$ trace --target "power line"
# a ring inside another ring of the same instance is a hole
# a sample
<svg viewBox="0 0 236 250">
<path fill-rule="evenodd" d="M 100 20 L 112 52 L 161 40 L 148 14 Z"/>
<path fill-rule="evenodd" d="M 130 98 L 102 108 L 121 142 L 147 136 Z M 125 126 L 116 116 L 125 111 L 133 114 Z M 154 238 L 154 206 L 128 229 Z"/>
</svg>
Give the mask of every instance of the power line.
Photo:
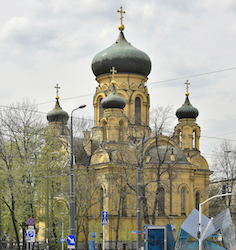
<svg viewBox="0 0 236 250">
<path fill-rule="evenodd" d="M 159 81 L 152 83 L 147 83 L 147 85 L 151 85 L 165 82 L 173 81 L 183 79 L 195 77 L 201 76 L 205 75 L 214 74 L 227 71 L 234 70 L 236 69 L 236 67 L 231 68 L 225 69 L 214 71 L 202 73 L 191 75 L 180 77 L 178 77 L 170 79 Z"/>
<path fill-rule="evenodd" d="M 214 74 L 223 72 L 228 71 L 235 70 L 236 68 L 236 67 L 231 67 L 233 68 L 230 68 L 214 71 L 207 72 L 196 74 L 185 76 L 173 78 L 164 80 L 158 81 L 152 83 L 148 83 L 145 85 L 152 85 L 167 82 L 179 80 L 189 78 L 201 76 L 206 75 Z M 87 95 L 83 95 L 71 97 L 61 99 L 61 101 L 69 100 L 79 98 L 91 96 L 95 95 L 93 94 L 85 94 Z M 42 105 L 46 104 L 53 103 L 53 101 L 49 101 L 47 102 L 35 104 L 38 105 Z"/>
</svg>

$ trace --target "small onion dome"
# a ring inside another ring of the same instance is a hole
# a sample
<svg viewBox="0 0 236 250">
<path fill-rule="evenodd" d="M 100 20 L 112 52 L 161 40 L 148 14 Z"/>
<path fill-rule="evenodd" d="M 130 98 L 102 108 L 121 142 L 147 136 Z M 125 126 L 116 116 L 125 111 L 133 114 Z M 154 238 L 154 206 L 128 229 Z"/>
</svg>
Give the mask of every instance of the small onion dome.
<svg viewBox="0 0 236 250">
<path fill-rule="evenodd" d="M 63 110 L 60 106 L 58 98 L 56 98 L 56 103 L 54 109 L 49 112 L 48 112 L 47 116 L 47 120 L 50 122 L 62 122 L 66 123 L 67 122 L 69 118 L 68 113 Z"/>
<path fill-rule="evenodd" d="M 94 58 L 92 62 L 92 71 L 96 77 L 105 74 L 110 74 L 110 70 L 113 65 L 116 69 L 120 74 L 125 73 L 129 73 L 143 75 L 147 77 L 151 70 L 151 60 L 147 54 L 137 49 L 127 42 L 125 38 L 122 30 L 121 30 L 118 38 L 115 43 L 108 48 L 98 53 Z"/>
<path fill-rule="evenodd" d="M 191 118 L 195 119 L 197 118 L 199 113 L 197 109 L 190 104 L 192 103 L 190 103 L 188 95 L 186 93 L 186 97 L 185 102 L 176 112 L 176 116 L 180 119 L 185 118 Z"/>
<path fill-rule="evenodd" d="M 122 97 L 116 92 L 115 85 L 112 85 L 111 91 L 103 100 L 102 98 L 101 104 L 103 108 L 103 109 L 112 108 L 116 108 L 123 109 L 125 107 L 126 103 L 125 99 Z"/>
</svg>

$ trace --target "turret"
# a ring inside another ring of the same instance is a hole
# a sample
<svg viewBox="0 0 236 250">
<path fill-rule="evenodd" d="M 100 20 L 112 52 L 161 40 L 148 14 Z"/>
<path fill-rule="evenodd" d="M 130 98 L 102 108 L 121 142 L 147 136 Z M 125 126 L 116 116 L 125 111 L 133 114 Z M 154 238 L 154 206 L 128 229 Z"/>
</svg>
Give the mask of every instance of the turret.
<svg viewBox="0 0 236 250">
<path fill-rule="evenodd" d="M 176 115 L 178 118 L 179 122 L 175 128 L 175 137 L 176 141 L 183 150 L 186 149 L 190 150 L 194 149 L 199 150 L 200 128 L 196 122 L 196 118 L 197 118 L 199 113 L 197 109 L 191 105 L 189 98 L 188 86 L 190 85 L 187 80 L 186 85 L 186 92 L 185 94 L 186 96 L 184 104 L 176 111 Z"/>
</svg>

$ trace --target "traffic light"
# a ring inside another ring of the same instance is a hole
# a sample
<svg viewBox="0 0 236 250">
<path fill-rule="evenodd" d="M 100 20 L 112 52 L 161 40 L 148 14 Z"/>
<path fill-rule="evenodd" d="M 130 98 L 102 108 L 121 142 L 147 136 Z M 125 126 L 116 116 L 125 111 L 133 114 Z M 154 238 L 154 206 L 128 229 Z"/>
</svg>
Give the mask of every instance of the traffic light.
<svg viewBox="0 0 236 250">
<path fill-rule="evenodd" d="M 100 233 L 100 236 L 99 236 L 102 240 L 103 238 L 103 233 Z"/>
<path fill-rule="evenodd" d="M 197 233 L 197 237 L 199 240 L 201 236 L 201 232 L 199 230 Z"/>
<path fill-rule="evenodd" d="M 221 194 L 226 194 L 226 191 L 227 187 L 226 183 L 222 183 L 221 186 Z M 222 196 L 222 198 L 220 199 L 225 200 L 226 196 Z"/>
</svg>

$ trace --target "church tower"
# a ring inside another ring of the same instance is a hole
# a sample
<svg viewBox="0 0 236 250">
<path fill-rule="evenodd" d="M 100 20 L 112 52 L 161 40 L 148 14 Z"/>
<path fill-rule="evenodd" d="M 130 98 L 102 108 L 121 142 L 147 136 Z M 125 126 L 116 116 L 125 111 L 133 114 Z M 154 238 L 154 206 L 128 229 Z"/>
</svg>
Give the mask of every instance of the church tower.
<svg viewBox="0 0 236 250">
<path fill-rule="evenodd" d="M 188 87 L 190 84 L 187 80 L 186 85 L 186 94 L 185 92 L 186 98 L 184 103 L 176 112 L 176 116 L 178 117 L 179 121 L 178 125 L 175 128 L 175 137 L 177 144 L 181 147 L 183 151 L 188 151 L 188 153 L 191 151 L 199 151 L 199 150 L 200 128 L 196 122 L 196 118 L 198 117 L 198 110 L 190 104 L 189 97 Z"/>
<path fill-rule="evenodd" d="M 126 102 L 124 98 L 119 95 L 116 91 L 116 87 L 115 86 L 116 82 L 114 79 L 115 69 L 113 65 L 112 70 L 112 79 L 111 83 L 112 85 L 110 93 L 103 99 L 102 98 L 101 104 L 103 111 L 103 115 L 100 120 L 100 125 L 102 126 L 103 130 L 103 141 L 119 143 L 117 142 L 123 142 L 127 140 L 127 137 L 125 131 L 128 126 L 128 124 L 127 117 L 124 115 L 123 110 L 126 104 Z"/>
<path fill-rule="evenodd" d="M 103 141 L 107 138 L 103 135 L 104 126 L 106 126 L 102 120 L 104 114 L 104 110 L 102 106 L 102 100 L 109 94 L 112 87 L 111 80 L 112 82 L 112 77 L 110 73 L 111 67 L 115 68 L 117 73 L 116 76 L 116 92 L 125 99 L 126 105 L 124 109 L 124 113 L 129 123 L 129 132 L 134 138 L 142 137 L 145 131 L 145 136 L 150 136 L 149 119 L 149 115 L 150 101 L 148 91 L 145 83 L 151 70 L 151 61 L 147 54 L 137 49 L 127 42 L 123 33 L 124 27 L 122 23 L 124 11 L 121 8 L 118 12 L 120 13 L 120 18 L 121 22 L 119 26 L 120 33 L 115 43 L 108 48 L 98 53 L 94 58 L 92 62 L 92 69 L 98 83 L 99 84 L 93 99 L 94 111 L 94 119 L 95 119 L 93 131 L 93 138 L 101 141 Z"/>
</svg>

